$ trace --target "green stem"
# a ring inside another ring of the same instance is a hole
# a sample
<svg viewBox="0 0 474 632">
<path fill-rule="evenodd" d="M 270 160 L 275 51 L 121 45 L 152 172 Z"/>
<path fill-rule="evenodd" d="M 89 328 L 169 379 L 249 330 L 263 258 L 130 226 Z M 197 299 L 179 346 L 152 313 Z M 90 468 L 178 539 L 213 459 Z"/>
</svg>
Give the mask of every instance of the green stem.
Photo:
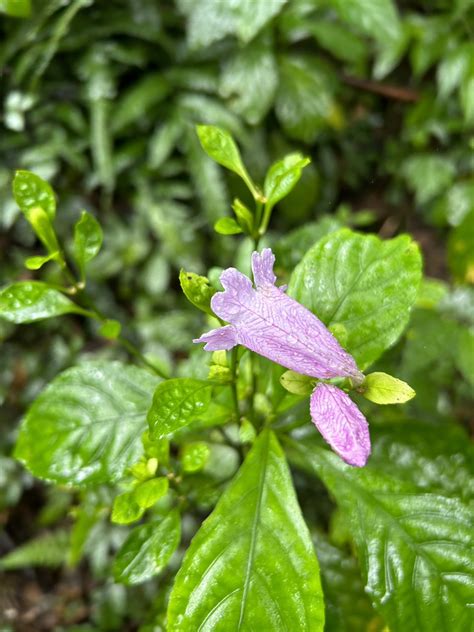
<svg viewBox="0 0 474 632">
<path fill-rule="evenodd" d="M 237 359 L 238 347 L 234 347 L 231 352 L 231 374 L 232 380 L 230 385 L 231 389 L 234 408 L 236 416 L 237 423 L 239 423 L 241 418 L 237 387 Z"/>
</svg>

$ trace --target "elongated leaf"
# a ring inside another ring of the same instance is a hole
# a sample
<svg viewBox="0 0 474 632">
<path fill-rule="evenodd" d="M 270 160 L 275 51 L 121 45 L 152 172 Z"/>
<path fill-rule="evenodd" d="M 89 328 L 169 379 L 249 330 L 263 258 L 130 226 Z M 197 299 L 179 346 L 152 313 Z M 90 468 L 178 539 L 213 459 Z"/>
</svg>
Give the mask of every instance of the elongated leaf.
<svg viewBox="0 0 474 632">
<path fill-rule="evenodd" d="M 197 630 L 208 632 L 262 630 L 321 631 L 324 624 L 324 611 L 317 559 L 297 502 L 285 458 L 274 435 L 267 431 L 258 438 L 235 479 L 220 500 L 211 516 L 206 520 L 192 542 L 178 574 L 170 600 L 168 619 L 170 632 Z"/>
<path fill-rule="evenodd" d="M 328 326 L 339 324 L 344 326 L 347 332 L 346 348 L 354 356 L 360 369 L 364 370 L 381 355 L 383 351 L 395 343 L 407 324 L 411 309 L 416 299 L 421 276 L 421 257 L 418 247 L 408 236 L 404 235 L 391 240 L 383 241 L 374 236 L 363 235 L 344 229 L 324 237 L 309 251 L 294 271 L 289 284 L 289 293 L 311 310 Z"/>
<path fill-rule="evenodd" d="M 52 221 L 54 219 L 56 211 L 56 202 L 53 190 L 47 182 L 32 172 L 22 170 L 15 172 L 15 177 L 13 183 L 13 192 L 16 202 L 24 214 L 33 208 L 38 207 L 42 208 L 47 214 Z"/>
<path fill-rule="evenodd" d="M 8 286 L 0 291 L 0 317 L 11 322 L 18 324 L 29 323 L 69 313 L 74 313 L 87 315 L 88 313 L 75 304 L 62 293 L 45 283 L 37 281 L 21 281 Z"/>
<path fill-rule="evenodd" d="M 211 400 L 212 384 L 205 381 L 188 378 L 175 378 L 159 384 L 153 396 L 153 402 L 147 417 L 151 439 L 160 439 L 191 423 L 195 419 L 203 414 L 209 406 Z"/>
<path fill-rule="evenodd" d="M 330 0 L 330 4 L 336 9 L 344 21 L 354 26 L 364 33 L 379 40 L 382 45 L 389 41 L 398 39 L 401 35 L 401 25 L 395 3 L 391 0 Z"/>
<path fill-rule="evenodd" d="M 98 221 L 89 213 L 83 211 L 79 220 L 74 227 L 74 252 L 75 258 L 81 272 L 81 275 L 84 279 L 86 264 L 90 261 L 97 255 L 101 247 L 103 239 L 103 234 L 102 229 Z"/>
<path fill-rule="evenodd" d="M 250 41 L 262 28 L 267 22 L 281 10 L 287 0 L 239 0 L 239 2 L 217 2 L 213 0 L 202 0 L 194 3 L 187 0 L 179 0 L 178 5 L 183 13 L 187 14 L 188 20 L 187 29 L 188 41 L 191 48 L 198 48 L 205 47 L 212 43 L 220 40 L 230 34 L 234 34 L 244 43 Z"/>
<path fill-rule="evenodd" d="M 103 483 L 111 483 L 121 478 L 126 468 L 138 459 L 142 451 L 140 436 L 146 428 L 145 418 L 157 379 L 144 370 L 116 362 L 100 362 L 71 368 L 59 375 L 41 394 L 29 409 L 21 428 L 15 454 L 35 476 L 59 483 L 81 486 Z"/>
<path fill-rule="evenodd" d="M 131 533 L 118 553 L 113 568 L 114 577 L 116 581 L 129 585 L 140 583 L 149 579 L 160 572 L 169 560 L 179 544 L 180 538 L 180 515 L 175 509 L 160 521 L 155 521 L 136 527 Z"/>
<path fill-rule="evenodd" d="M 301 177 L 302 169 L 309 164 L 310 159 L 304 157 L 299 153 L 293 153 L 286 156 L 282 160 L 278 161 L 271 166 L 266 176 L 264 186 L 264 193 L 267 200 L 267 205 L 272 207 L 284 197 L 288 195 Z"/>
<path fill-rule="evenodd" d="M 472 514 L 461 500 L 437 493 L 422 493 L 414 482 L 396 478 L 397 464 L 393 459 L 389 475 L 379 471 L 376 465 L 357 470 L 343 464 L 335 455 L 318 447 L 313 439 L 291 444 L 290 455 L 301 467 L 321 478 L 335 498 L 342 511 L 359 553 L 367 592 L 393 632 L 412 630 L 422 632 L 462 630 L 469 629 L 471 619 L 468 604 L 474 588 L 474 573 L 471 548 Z"/>
</svg>

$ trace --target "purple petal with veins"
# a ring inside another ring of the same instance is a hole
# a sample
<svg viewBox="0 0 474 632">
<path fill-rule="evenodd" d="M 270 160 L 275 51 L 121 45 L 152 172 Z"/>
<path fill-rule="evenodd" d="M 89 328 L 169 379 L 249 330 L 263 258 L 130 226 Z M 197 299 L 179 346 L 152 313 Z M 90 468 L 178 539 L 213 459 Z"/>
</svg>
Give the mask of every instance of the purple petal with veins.
<svg viewBox="0 0 474 632">
<path fill-rule="evenodd" d="M 336 453 L 345 461 L 351 465 L 361 467 L 365 465 L 371 450 L 369 430 L 367 421 L 356 405 L 344 391 L 332 385 L 320 383 L 315 388 L 310 399 L 310 410 L 312 419 L 318 430 Z"/>
<path fill-rule="evenodd" d="M 239 344 L 287 368 L 302 374 L 321 379 L 349 377 L 360 383 L 362 375 L 351 355 L 347 353 L 323 323 L 311 312 L 302 305 L 285 294 L 282 288 L 276 287 L 273 266 L 275 259 L 271 249 L 265 249 L 260 253 L 254 252 L 252 256 L 252 267 L 256 288 L 255 290 L 250 279 L 234 268 L 229 268 L 222 273 L 220 279 L 225 291 L 216 293 L 211 300 L 211 307 L 216 315 L 231 324 L 225 327 L 208 332 L 193 342 L 206 342 L 205 349 L 211 351 L 229 349 Z"/>
</svg>

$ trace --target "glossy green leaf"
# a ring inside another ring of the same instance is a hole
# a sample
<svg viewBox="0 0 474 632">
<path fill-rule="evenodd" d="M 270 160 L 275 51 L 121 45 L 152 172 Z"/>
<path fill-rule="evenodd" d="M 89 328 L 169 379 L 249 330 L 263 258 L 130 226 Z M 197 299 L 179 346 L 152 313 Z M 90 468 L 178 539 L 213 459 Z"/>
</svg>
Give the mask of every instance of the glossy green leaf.
<svg viewBox="0 0 474 632">
<path fill-rule="evenodd" d="M 289 154 L 282 159 L 274 163 L 269 169 L 266 176 L 264 184 L 264 194 L 267 200 L 266 206 L 271 208 L 284 197 L 286 197 L 294 187 L 301 177 L 302 169 L 310 163 L 310 159 L 305 157 L 301 153 L 295 153 Z"/>
<path fill-rule="evenodd" d="M 284 56 L 280 62 L 280 79 L 275 106 L 277 116 L 285 132 L 292 138 L 307 143 L 313 143 L 322 130 L 329 128 L 340 129 L 344 123 L 343 112 L 334 97 L 334 78 L 326 68 L 313 58 L 298 56 Z"/>
<path fill-rule="evenodd" d="M 235 219 L 228 217 L 219 218 L 214 225 L 214 230 L 218 233 L 224 235 L 230 235 L 242 233 L 242 229 Z"/>
<path fill-rule="evenodd" d="M 289 284 L 289 294 L 310 309 L 327 325 L 342 324 L 347 330 L 347 349 L 355 358 L 360 369 L 364 370 L 398 339 L 407 324 L 412 306 L 415 302 L 421 278 L 421 257 L 418 246 L 406 234 L 385 242 L 374 236 L 358 234 L 344 228 L 321 239 L 306 255 L 294 271 Z"/>
<path fill-rule="evenodd" d="M 166 565 L 179 544 L 181 535 L 180 524 L 180 515 L 176 509 L 167 515 L 160 521 L 155 521 L 136 527 L 130 534 L 117 554 L 113 567 L 115 581 L 129 585 L 137 584 L 147 580 L 160 572 Z"/>
<path fill-rule="evenodd" d="M 103 237 L 103 231 L 98 221 L 89 213 L 83 210 L 81 217 L 75 225 L 74 230 L 74 257 L 79 267 L 82 279 L 85 279 L 85 274 L 86 264 L 96 257 L 99 252 L 102 245 Z"/>
<path fill-rule="evenodd" d="M 229 105 L 233 111 L 244 117 L 249 124 L 254 125 L 258 124 L 272 106 L 278 83 L 278 70 L 275 57 L 272 51 L 262 38 L 251 45 L 237 51 L 224 65 L 220 80 L 219 92 L 225 98 L 229 99 Z"/>
<path fill-rule="evenodd" d="M 31 10 L 31 0 L 0 0 L 0 13 L 5 13 L 10 16 L 15 17 L 25 18 L 30 16 Z"/>
<path fill-rule="evenodd" d="M 281 375 L 280 380 L 281 385 L 289 392 L 298 395 L 310 395 L 314 387 L 315 380 L 305 375 L 302 375 L 290 370 L 288 370 Z"/>
<path fill-rule="evenodd" d="M 120 524 L 129 524 L 136 521 L 141 518 L 146 508 L 140 506 L 136 500 L 133 492 L 129 491 L 121 494 L 115 497 L 112 509 L 111 520 L 113 523 Z"/>
<path fill-rule="evenodd" d="M 40 240 L 46 248 L 49 254 L 55 259 L 61 260 L 62 256 L 58 253 L 60 248 L 57 239 L 55 231 L 49 216 L 43 208 L 39 207 L 33 207 L 24 211 L 24 214 L 27 220 Z"/>
<path fill-rule="evenodd" d="M 179 0 L 178 5 L 183 13 L 187 15 L 187 29 L 188 41 L 191 48 L 199 48 L 206 47 L 228 35 L 235 35 L 244 43 L 249 42 L 264 26 L 274 16 L 280 12 L 286 0 L 239 0 L 239 2 L 229 2 L 217 3 L 213 0 L 201 0 L 195 3 L 184 0 Z"/>
<path fill-rule="evenodd" d="M 153 396 L 153 401 L 147 417 L 151 439 L 161 439 L 188 425 L 199 416 L 205 413 L 211 401 L 212 384 L 205 381 L 188 378 L 174 378 L 159 384 Z"/>
<path fill-rule="evenodd" d="M 448 262 L 452 273 L 456 280 L 469 283 L 474 284 L 474 201 L 473 203 L 473 210 L 466 215 L 461 223 L 452 230 L 448 240 Z"/>
<path fill-rule="evenodd" d="M 138 505 L 143 509 L 147 509 L 151 507 L 162 497 L 168 492 L 169 483 L 167 477 L 162 477 L 158 478 L 155 478 L 139 483 L 134 489 L 132 493 L 133 498 Z"/>
<path fill-rule="evenodd" d="M 181 455 L 181 460 L 183 471 L 190 473 L 201 470 L 206 464 L 208 460 L 210 452 L 209 446 L 204 442 L 195 442 L 184 445 Z"/>
<path fill-rule="evenodd" d="M 116 362 L 102 362 L 82 365 L 67 370 L 57 376 L 35 401 L 28 411 L 21 427 L 15 454 L 35 476 L 59 483 L 79 486 L 113 482 L 119 480 L 123 474 L 142 454 L 141 435 L 146 427 L 145 418 L 157 379 L 144 370 Z"/>
<path fill-rule="evenodd" d="M 30 270 L 39 270 L 42 266 L 50 261 L 55 259 L 57 253 L 52 253 L 45 256 L 36 256 L 30 257 L 25 260 L 25 267 Z"/>
<path fill-rule="evenodd" d="M 345 22 L 352 25 L 365 34 L 376 39 L 383 45 L 387 41 L 396 40 L 401 37 L 401 24 L 396 5 L 392 0 L 354 0 L 330 0 L 328 3 L 334 7 Z"/>
<path fill-rule="evenodd" d="M 254 196 L 259 197 L 258 192 L 249 175 L 242 161 L 238 147 L 230 134 L 226 131 L 218 127 L 210 125 L 198 125 L 196 129 L 199 139 L 204 150 L 214 161 L 239 175 L 244 181 Z"/>
<path fill-rule="evenodd" d="M 216 507 L 194 538 L 186 554 L 171 595 L 168 613 L 169 632 L 195 630 L 219 632 L 230 630 L 263 630 L 322 631 L 324 624 L 324 608 L 317 561 L 307 528 L 301 515 L 284 455 L 274 435 L 266 430 L 257 440 L 236 477 L 219 501 Z"/>
<path fill-rule="evenodd" d="M 196 307 L 212 316 L 214 315 L 210 306 L 210 301 L 215 291 L 215 289 L 211 287 L 207 278 L 194 273 L 181 270 L 179 276 L 180 285 L 187 299 Z"/>
<path fill-rule="evenodd" d="M 236 216 L 237 220 L 243 231 L 248 233 L 252 233 L 253 229 L 254 219 L 252 212 L 237 198 L 233 200 L 232 208 Z"/>
<path fill-rule="evenodd" d="M 367 399 L 378 404 L 394 404 L 405 403 L 414 397 L 416 393 L 408 384 L 388 374 L 381 372 L 375 372 L 366 376 L 365 380 L 358 390 Z"/>
<path fill-rule="evenodd" d="M 469 629 L 470 616 L 468 604 L 474 585 L 471 549 L 472 513 L 461 500 L 443 494 L 421 492 L 413 481 L 397 479 L 397 460 L 392 458 L 387 475 L 370 462 L 365 468 L 351 468 L 333 453 L 319 447 L 313 439 L 307 439 L 303 442 L 291 442 L 290 455 L 296 464 L 322 479 L 339 505 L 356 545 L 361 562 L 367 592 L 391 630 L 447 631 Z M 404 452 L 399 459 L 404 460 Z"/>
<path fill-rule="evenodd" d="M 13 182 L 13 192 L 16 202 L 24 214 L 36 207 L 42 208 L 47 214 L 50 220 L 54 219 L 56 211 L 56 202 L 54 193 L 49 183 L 44 180 L 32 172 L 19 170 L 15 174 Z"/>
<path fill-rule="evenodd" d="M 316 532 L 312 534 L 321 570 L 321 577 L 326 610 L 325 632 L 382 632 L 385 626 L 381 618 L 372 608 L 369 598 L 365 592 L 357 560 L 344 551 L 330 543 L 322 533 Z"/>
<path fill-rule="evenodd" d="M 36 281 L 21 281 L 8 286 L 0 291 L 0 318 L 19 324 L 29 323 L 70 313 L 88 315 L 87 311 L 74 304 L 71 300 L 59 291 L 42 282 Z"/>
</svg>

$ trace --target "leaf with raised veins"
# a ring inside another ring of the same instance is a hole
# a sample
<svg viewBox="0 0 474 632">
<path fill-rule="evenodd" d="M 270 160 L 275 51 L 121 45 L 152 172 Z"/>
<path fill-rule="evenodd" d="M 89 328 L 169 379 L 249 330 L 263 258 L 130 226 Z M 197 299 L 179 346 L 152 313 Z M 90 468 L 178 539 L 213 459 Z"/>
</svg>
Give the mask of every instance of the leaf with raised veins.
<svg viewBox="0 0 474 632">
<path fill-rule="evenodd" d="M 38 281 L 21 281 L 11 284 L 0 291 L 0 317 L 11 322 L 18 324 L 29 323 L 70 313 L 89 315 L 87 311 L 75 304 L 61 292 L 45 283 Z"/>
<path fill-rule="evenodd" d="M 412 630 L 419 632 L 462 632 L 469 629 L 471 618 L 470 604 L 474 588 L 474 567 L 472 557 L 472 512 L 460 499 L 443 494 L 422 492 L 413 481 L 397 478 L 396 460 L 392 462 L 389 474 L 370 464 L 361 470 L 351 469 L 331 453 L 318 447 L 314 440 L 310 438 L 303 443 L 292 442 L 288 444 L 290 458 L 300 467 L 321 478 L 339 505 L 357 548 L 366 585 L 366 591 L 393 632 Z"/>
<path fill-rule="evenodd" d="M 384 242 L 375 236 L 358 234 L 347 229 L 343 229 L 325 236 L 309 250 L 293 272 L 289 286 L 288 293 L 316 314 L 328 326 L 343 325 L 347 333 L 345 347 L 353 355 L 361 371 L 373 363 L 384 351 L 395 343 L 403 331 L 408 321 L 411 309 L 416 300 L 421 277 L 421 256 L 417 244 L 406 234 Z"/>
<path fill-rule="evenodd" d="M 57 376 L 38 397 L 28 411 L 20 430 L 15 454 L 35 476 L 61 484 L 83 486 L 104 483 L 110 484 L 120 479 L 124 473 L 142 454 L 141 434 L 146 430 L 146 415 L 157 379 L 145 370 L 115 362 L 98 362 L 70 368 Z"/>
<path fill-rule="evenodd" d="M 187 632 L 194 629 L 203 632 L 218 632 L 256 630 L 290 630 L 294 632 L 321 632 L 324 626 L 324 607 L 317 560 L 309 534 L 299 508 L 284 455 L 274 435 L 265 430 L 258 438 L 237 475 L 193 540 L 178 573 L 170 599 L 168 615 L 169 632 Z"/>
</svg>

